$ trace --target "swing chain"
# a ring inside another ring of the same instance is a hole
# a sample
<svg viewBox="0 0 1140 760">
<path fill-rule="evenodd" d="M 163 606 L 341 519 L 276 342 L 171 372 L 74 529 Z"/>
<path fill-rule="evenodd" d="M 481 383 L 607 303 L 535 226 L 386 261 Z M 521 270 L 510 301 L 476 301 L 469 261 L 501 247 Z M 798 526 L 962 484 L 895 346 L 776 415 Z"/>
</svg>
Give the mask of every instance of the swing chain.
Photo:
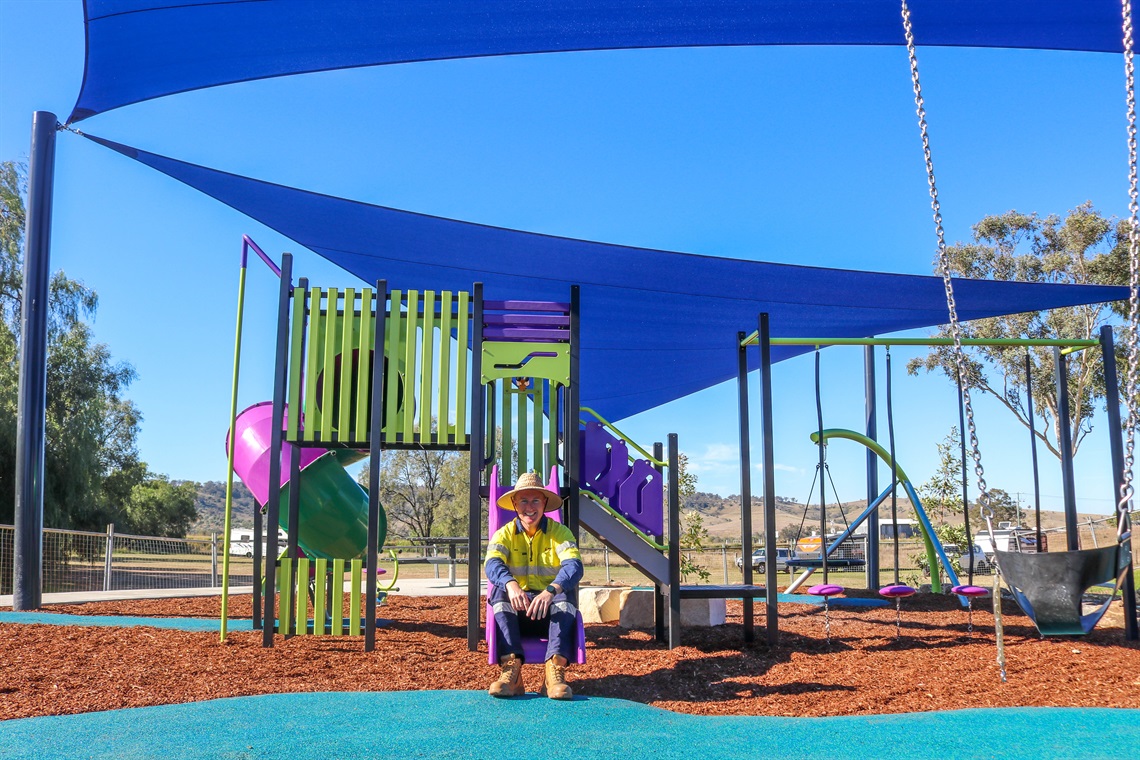
<svg viewBox="0 0 1140 760">
<path fill-rule="evenodd" d="M 1118 541 L 1125 538 L 1127 519 L 1134 491 L 1132 472 L 1135 459 L 1135 432 L 1138 424 L 1137 397 L 1138 374 L 1140 374 L 1140 340 L 1138 336 L 1140 320 L 1140 212 L 1140 192 L 1138 188 L 1136 111 L 1133 48 L 1133 30 L 1131 0 L 1122 0 L 1123 42 L 1126 84 L 1127 128 L 1129 159 L 1129 210 L 1130 214 L 1129 235 L 1130 288 L 1128 329 L 1127 334 L 1128 356 L 1125 378 L 1125 395 L 1128 414 L 1125 426 L 1125 452 L 1123 474 L 1117 511 L 1118 525 Z"/>
<path fill-rule="evenodd" d="M 960 324 L 958 318 L 951 274 L 951 267 L 946 247 L 944 230 L 929 140 L 924 100 L 922 95 L 915 44 L 909 8 L 906 0 L 902 0 L 901 7 L 913 88 L 933 213 L 938 247 L 938 264 L 945 290 L 957 375 L 963 391 L 963 399 L 975 473 L 977 477 L 979 490 L 978 503 L 983 506 L 989 503 L 988 489 L 985 480 L 967 376 Z"/>
<path fill-rule="evenodd" d="M 1007 683 L 1007 665 L 1004 646 L 1004 625 L 1002 615 L 1002 575 L 1000 563 L 995 553 L 994 567 L 995 571 L 992 593 L 994 614 L 995 640 L 997 653 L 996 660 L 999 669 L 1001 683 Z M 984 505 L 979 509 L 985 520 L 992 547 L 997 545 L 992 523 L 994 515 L 993 511 L 988 505 Z"/>
</svg>

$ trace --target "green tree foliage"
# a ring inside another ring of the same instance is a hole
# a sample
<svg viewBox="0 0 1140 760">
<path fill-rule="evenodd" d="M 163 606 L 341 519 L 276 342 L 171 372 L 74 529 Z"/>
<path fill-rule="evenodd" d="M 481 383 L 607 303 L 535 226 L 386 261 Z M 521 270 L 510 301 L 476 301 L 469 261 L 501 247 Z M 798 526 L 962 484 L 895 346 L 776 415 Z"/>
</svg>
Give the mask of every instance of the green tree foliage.
<svg viewBox="0 0 1140 760">
<path fill-rule="evenodd" d="M 1070 211 L 1064 220 L 1054 214 L 1046 217 L 1013 211 L 984 218 L 973 227 L 973 242 L 955 244 L 946 249 L 954 275 L 969 278 L 1067 284 L 1126 284 L 1128 280 L 1128 238 L 1126 222 L 1116 223 L 1086 203 Z M 963 338 L 1046 338 L 1081 339 L 1097 337 L 1100 327 L 1108 323 L 1121 305 L 1096 304 L 963 322 Z M 967 381 L 970 387 L 997 398 L 1024 426 L 1029 427 L 1024 368 L 1024 348 L 967 347 Z M 1069 356 L 1070 425 L 1074 455 L 1091 428 L 1091 421 L 1097 402 L 1104 398 L 1104 382 L 1100 353 L 1094 349 Z M 1050 452 L 1059 457 L 1059 424 L 1052 348 L 1031 349 L 1034 415 L 1047 421 L 1045 426 L 1038 425 L 1035 433 Z M 957 377 L 952 347 L 944 346 L 908 363 L 909 373 L 940 370 L 954 383 Z M 948 338 L 948 328 L 942 328 L 937 335 Z"/>
<path fill-rule="evenodd" d="M 141 535 L 184 537 L 197 515 L 196 504 L 198 496 L 198 484 L 193 482 L 176 483 L 161 475 L 150 477 L 134 486 L 126 503 L 126 515 L 132 531 Z"/>
<path fill-rule="evenodd" d="M 697 510 L 687 510 L 681 516 L 681 533 L 679 540 L 682 549 L 694 550 L 699 551 L 703 549 L 705 540 L 709 537 L 708 530 L 704 528 L 702 515 Z M 700 582 L 707 582 L 711 576 L 710 572 L 698 563 L 693 560 L 690 552 L 684 552 L 681 557 L 680 570 L 683 577 L 687 580 L 690 575 L 696 575 Z"/>
<path fill-rule="evenodd" d="M 989 505 L 994 514 L 993 519 L 995 527 L 1001 521 L 1016 521 L 1018 514 L 1018 505 L 1014 498 L 1006 491 L 1002 489 L 993 488 L 988 491 L 990 501 Z M 979 523 L 979 531 L 985 529 L 984 523 Z M 979 511 L 979 519 L 982 517 Z"/>
<path fill-rule="evenodd" d="M 788 544 L 794 546 L 801 536 L 801 527 L 798 523 L 785 525 L 778 533 L 777 537 L 779 542 Z"/>
<path fill-rule="evenodd" d="M 49 284 L 49 298 L 44 506 L 44 525 L 50 527 L 101 530 L 110 522 L 136 532 L 144 526 L 132 524 L 129 509 L 136 488 L 153 477 L 138 457 L 136 439 L 142 415 L 125 394 L 136 373 L 129 364 L 115 361 L 107 345 L 96 342 L 85 319 L 93 317 L 99 301 L 94 291 L 56 271 Z M 15 463 L 19 347 L 26 181 L 26 168 L 11 161 L 0 163 L 0 523 L 14 520 Z M 172 525 L 160 529 L 165 536 L 186 528 L 180 518 Z M 176 503 L 167 510 L 170 515 L 181 515 Z"/>
<path fill-rule="evenodd" d="M 208 481 L 199 484 L 196 507 L 198 517 L 191 526 L 192 531 L 198 533 L 221 532 L 224 528 L 225 499 L 226 483 L 221 481 Z M 235 477 L 233 490 L 232 521 L 234 527 L 252 527 L 254 511 L 260 508 L 252 494 L 244 484 Z"/>
<path fill-rule="evenodd" d="M 697 493 L 697 486 L 698 478 L 696 474 L 689 471 L 689 460 L 687 455 L 682 452 L 678 452 L 678 488 L 680 500 L 680 506 L 683 508 L 689 506 L 689 502 Z M 666 480 L 666 489 L 668 480 Z"/>
<path fill-rule="evenodd" d="M 467 536 L 469 456 L 466 452 L 415 450 L 392 450 L 381 453 L 381 482 L 379 496 L 386 513 L 391 531 L 405 538 L 435 536 Z M 369 469 L 365 468 L 359 478 L 363 486 L 369 488 Z"/>
<path fill-rule="evenodd" d="M 959 453 L 961 444 L 957 427 L 952 427 L 949 435 L 937 447 L 939 458 L 939 467 L 931 477 L 919 489 L 922 502 L 928 514 L 937 510 L 940 523 L 946 524 L 946 514 L 960 514 L 963 508 L 961 482 L 962 463 Z"/>
</svg>

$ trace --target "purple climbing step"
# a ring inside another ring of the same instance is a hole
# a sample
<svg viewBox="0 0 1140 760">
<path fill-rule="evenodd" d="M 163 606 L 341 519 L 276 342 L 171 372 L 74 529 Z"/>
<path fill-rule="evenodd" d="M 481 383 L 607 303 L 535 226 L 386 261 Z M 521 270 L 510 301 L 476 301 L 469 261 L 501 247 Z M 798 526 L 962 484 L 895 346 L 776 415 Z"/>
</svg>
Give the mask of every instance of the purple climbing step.
<svg viewBox="0 0 1140 760">
<path fill-rule="evenodd" d="M 636 460 L 630 467 L 628 449 L 625 442 L 611 434 L 599 423 L 591 422 L 586 424 L 581 436 L 581 482 L 585 488 L 605 500 L 615 510 L 641 531 L 657 536 L 663 534 L 664 500 L 661 474 L 647 460 Z"/>
<path fill-rule="evenodd" d="M 663 534 L 664 506 L 664 492 L 661 474 L 647 460 L 635 460 L 630 473 L 618 486 L 616 500 L 611 500 L 611 506 L 645 532 L 655 536 Z"/>
</svg>

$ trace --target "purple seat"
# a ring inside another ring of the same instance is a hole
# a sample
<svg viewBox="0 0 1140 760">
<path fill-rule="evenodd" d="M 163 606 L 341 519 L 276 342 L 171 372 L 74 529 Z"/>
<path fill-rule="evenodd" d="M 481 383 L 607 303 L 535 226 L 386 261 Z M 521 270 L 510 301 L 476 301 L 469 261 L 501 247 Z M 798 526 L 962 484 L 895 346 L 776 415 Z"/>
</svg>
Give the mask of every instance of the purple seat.
<svg viewBox="0 0 1140 760">
<path fill-rule="evenodd" d="M 497 506 L 498 498 L 510 488 L 499 484 L 498 464 L 492 470 L 489 489 L 488 538 L 492 537 L 497 530 L 515 518 L 514 510 L 505 510 Z M 529 663 L 540 663 L 545 661 L 548 642 L 547 638 L 523 637 L 524 660 Z M 494 625 L 494 614 L 490 604 L 485 604 L 485 638 L 487 643 L 489 664 L 497 665 L 499 661 Z M 577 637 L 574 662 L 580 664 L 586 662 L 584 623 L 580 610 L 577 614 Z M 557 481 L 556 472 L 553 468 L 546 486 L 556 492 L 560 491 Z M 546 513 L 547 518 L 560 522 L 559 512 Z"/>
</svg>

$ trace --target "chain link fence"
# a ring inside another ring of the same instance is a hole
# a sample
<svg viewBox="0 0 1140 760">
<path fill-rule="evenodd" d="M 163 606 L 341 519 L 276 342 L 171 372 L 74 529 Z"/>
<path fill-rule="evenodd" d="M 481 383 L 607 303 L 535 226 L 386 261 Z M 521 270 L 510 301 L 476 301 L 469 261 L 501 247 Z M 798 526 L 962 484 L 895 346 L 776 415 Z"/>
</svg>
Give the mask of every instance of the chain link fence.
<svg viewBox="0 0 1140 760">
<path fill-rule="evenodd" d="M 50 529 L 44 530 L 43 593 L 165 589 L 218 588 L 222 582 L 223 538 L 219 536 L 180 539 L 117 534 L 112 526 L 104 533 Z M 388 551 L 395 552 L 400 564 L 399 578 L 447 578 L 452 585 L 465 585 L 470 565 L 466 537 L 418 538 L 385 546 L 380 553 L 381 567 L 391 569 L 393 563 Z M 695 550 L 682 550 L 690 567 L 709 573 L 703 581 L 697 572 L 690 572 L 684 583 L 739 584 L 742 580 L 741 546 L 736 542 Z M 646 585 L 650 581 L 616 554 L 603 547 L 583 547 L 581 551 L 585 570 L 584 585 Z M 921 541 L 900 541 L 900 577 L 915 585 L 930 582 L 919 557 L 925 555 Z M 0 595 L 12 594 L 14 527 L 0 524 Z M 253 585 L 253 560 L 240 551 L 230 557 L 230 587 Z M 880 566 L 885 577 L 893 573 L 893 546 L 886 541 L 880 545 Z M 831 569 L 853 579 L 863 579 L 864 567 Z M 993 570 L 985 566 L 980 574 L 988 574 Z M 475 571 L 481 573 L 481 555 Z"/>
<path fill-rule="evenodd" d="M 216 534 L 208 538 L 168 538 L 118 534 L 111 525 L 105 533 L 52 529 L 43 531 L 43 593 L 205 588 L 221 586 L 222 540 Z M 12 594 L 14 526 L 2 525 L 0 529 L 0 594 Z M 231 557 L 230 585 L 252 585 L 252 561 L 243 557 Z"/>
<path fill-rule="evenodd" d="M 111 525 L 105 533 L 52 529 L 45 529 L 43 535 L 43 593 L 114 591 L 130 590 L 216 588 L 222 585 L 224 543 L 221 535 L 185 539 L 142 536 L 116 533 Z M 387 545 L 380 552 L 380 566 L 391 570 L 394 564 L 388 551 L 394 552 L 400 564 L 399 575 L 405 578 L 447 578 L 453 585 L 466 584 L 468 563 L 467 537 L 413 539 L 407 543 Z M 11 595 L 13 587 L 14 527 L 0 524 L 0 595 Z M 247 544 L 231 546 L 229 583 L 232 587 L 253 585 L 253 561 Z M 487 543 L 483 539 L 481 555 Z"/>
</svg>

